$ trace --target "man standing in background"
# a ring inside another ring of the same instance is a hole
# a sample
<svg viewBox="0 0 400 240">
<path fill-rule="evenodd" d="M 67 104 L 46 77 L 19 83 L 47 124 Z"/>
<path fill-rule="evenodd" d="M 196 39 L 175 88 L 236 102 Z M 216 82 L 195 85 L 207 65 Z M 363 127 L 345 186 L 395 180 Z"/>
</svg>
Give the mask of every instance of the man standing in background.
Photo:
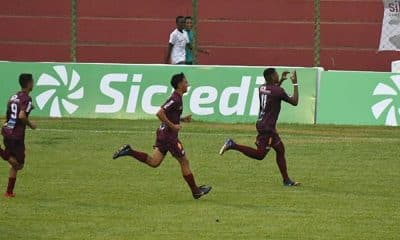
<svg viewBox="0 0 400 240">
<path fill-rule="evenodd" d="M 195 64 L 196 64 L 196 62 L 193 55 L 193 48 L 194 35 L 192 30 L 193 24 L 193 20 L 191 16 L 187 16 L 186 18 L 185 16 L 185 31 L 187 32 L 189 39 L 190 47 L 189 49 L 189 46 L 186 46 L 186 64 L 190 65 Z M 198 48 L 197 47 L 197 51 L 201 53 L 203 53 L 209 55 L 209 51 L 204 49 Z"/>
<path fill-rule="evenodd" d="M 193 40 L 194 38 L 192 29 L 193 25 L 193 20 L 191 16 L 187 16 L 186 18 L 185 16 L 185 31 L 187 32 L 189 40 L 189 42 L 193 47 Z M 192 51 L 187 45 L 185 49 L 186 57 L 186 61 L 185 59 L 186 64 L 190 65 L 195 64 Z"/>
<path fill-rule="evenodd" d="M 165 64 L 185 64 L 186 62 L 186 48 L 187 46 L 191 52 L 192 48 L 190 44 L 188 33 L 184 30 L 186 22 L 185 21 L 185 17 L 181 16 L 177 16 L 179 17 L 176 17 L 176 25 L 177 27 L 170 35 L 168 48 L 165 60 Z"/>
</svg>

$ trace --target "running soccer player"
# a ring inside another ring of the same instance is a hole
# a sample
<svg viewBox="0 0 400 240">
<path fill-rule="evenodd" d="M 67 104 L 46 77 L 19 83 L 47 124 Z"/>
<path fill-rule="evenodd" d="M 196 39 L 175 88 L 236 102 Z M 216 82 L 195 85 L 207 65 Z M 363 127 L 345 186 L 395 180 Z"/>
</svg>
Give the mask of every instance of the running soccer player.
<svg viewBox="0 0 400 240">
<path fill-rule="evenodd" d="M 274 68 L 269 68 L 264 71 L 264 77 L 267 82 L 259 87 L 259 95 L 260 105 L 259 116 L 256 125 L 258 135 L 255 142 L 257 149 L 238 144 L 231 139 L 227 139 L 220 151 L 220 156 L 229 150 L 235 150 L 240 152 L 247 156 L 256 160 L 263 160 L 272 147 L 276 153 L 276 161 L 283 179 L 283 184 L 286 186 L 297 186 L 301 183 L 290 180 L 287 171 L 284 145 L 276 129 L 276 124 L 281 108 L 281 101 L 284 101 L 294 106 L 297 106 L 299 96 L 296 70 L 291 76 L 291 80 L 294 87 L 293 96 L 288 96 L 282 87 L 280 87 L 283 81 L 287 79 L 288 72 L 283 73 L 280 82 L 278 74 Z"/>
<path fill-rule="evenodd" d="M 9 177 L 7 189 L 4 197 L 10 198 L 15 197 L 14 188 L 16 182 L 17 172 L 21 170 L 24 166 L 25 158 L 25 130 L 27 125 L 32 129 L 36 129 L 36 125 L 29 120 L 29 114 L 33 108 L 32 99 L 29 95 L 33 88 L 33 78 L 31 74 L 24 73 L 19 76 L 19 83 L 21 87 L 21 91 L 18 92 L 9 99 L 7 106 L 6 122 L 2 128 L 2 133 L 5 147 L 4 151 L 0 145 L 0 157 L 10 164 Z"/>
<path fill-rule="evenodd" d="M 183 109 L 182 98 L 183 94 L 187 92 L 188 82 L 182 72 L 173 76 L 171 80 L 171 84 L 175 90 L 169 99 L 164 103 L 156 114 L 161 122 L 160 126 L 157 130 L 153 154 L 150 156 L 146 153 L 134 150 L 127 144 L 123 146 L 113 154 L 113 160 L 123 156 L 130 156 L 151 167 L 156 168 L 160 165 L 168 152 L 170 152 L 178 161 L 181 167 L 181 170 L 183 177 L 191 189 L 193 198 L 197 199 L 205 195 L 210 192 L 211 186 L 202 185 L 198 187 L 195 182 L 194 177 L 190 168 L 188 159 L 185 154 L 183 146 L 178 137 L 178 132 L 182 129 L 180 122 L 191 122 L 191 115 L 181 118 L 181 116 Z"/>
</svg>

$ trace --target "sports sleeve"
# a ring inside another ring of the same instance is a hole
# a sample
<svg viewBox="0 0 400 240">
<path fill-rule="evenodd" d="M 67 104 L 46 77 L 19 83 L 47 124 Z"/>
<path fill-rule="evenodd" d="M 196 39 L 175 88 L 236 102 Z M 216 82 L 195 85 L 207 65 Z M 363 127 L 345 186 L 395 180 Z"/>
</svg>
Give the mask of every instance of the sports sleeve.
<svg viewBox="0 0 400 240">
<path fill-rule="evenodd" d="M 164 112 L 169 112 L 175 109 L 176 109 L 177 103 L 174 99 L 171 98 L 167 100 L 167 101 L 160 107 L 166 111 Z"/>
<path fill-rule="evenodd" d="M 30 106 L 29 108 L 30 103 L 29 105 L 30 101 L 29 98 L 23 97 L 20 100 L 19 105 L 19 109 L 20 111 L 29 112 L 30 108 L 29 110 Z"/>
<path fill-rule="evenodd" d="M 176 32 L 172 32 L 170 35 L 169 39 L 169 43 L 173 45 L 177 44 L 176 43 L 176 34 L 173 34 Z"/>
<path fill-rule="evenodd" d="M 288 95 L 282 87 L 281 96 L 281 100 L 286 101 L 284 102 L 289 102 L 290 97 Z"/>
</svg>

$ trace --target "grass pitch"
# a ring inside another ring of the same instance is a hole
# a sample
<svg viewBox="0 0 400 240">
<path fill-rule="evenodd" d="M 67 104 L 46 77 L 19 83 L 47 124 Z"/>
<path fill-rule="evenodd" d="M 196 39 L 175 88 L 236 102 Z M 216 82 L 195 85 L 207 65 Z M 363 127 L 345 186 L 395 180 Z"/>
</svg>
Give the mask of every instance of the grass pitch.
<svg viewBox="0 0 400 240">
<path fill-rule="evenodd" d="M 111 161 L 112 154 L 122 143 L 129 143 L 137 149 L 151 152 L 155 137 L 154 132 L 158 125 L 157 121 L 95 120 L 80 120 L 74 119 L 54 120 L 42 119 L 36 121 L 40 129 L 27 132 L 27 158 L 25 168 L 19 175 L 16 187 L 17 198 L 13 199 L 0 198 L 0 239 L 202 239 L 397 239 L 400 235 L 400 193 L 400 128 L 285 125 L 279 126 L 281 136 L 286 146 L 286 152 L 290 176 L 304 185 L 297 188 L 283 188 L 273 152 L 263 161 L 250 160 L 237 152 L 227 152 L 222 158 L 216 153 L 228 135 L 241 143 L 253 145 L 255 134 L 254 125 L 194 123 L 184 125 L 181 136 L 198 184 L 211 184 L 214 190 L 207 196 L 199 200 L 193 200 L 188 187 L 181 176 L 179 166 L 169 154 L 159 169 L 153 169 L 130 158 Z M 0 162 L 0 190 L 4 191 L 7 183 L 8 167 L 4 162 Z"/>
</svg>

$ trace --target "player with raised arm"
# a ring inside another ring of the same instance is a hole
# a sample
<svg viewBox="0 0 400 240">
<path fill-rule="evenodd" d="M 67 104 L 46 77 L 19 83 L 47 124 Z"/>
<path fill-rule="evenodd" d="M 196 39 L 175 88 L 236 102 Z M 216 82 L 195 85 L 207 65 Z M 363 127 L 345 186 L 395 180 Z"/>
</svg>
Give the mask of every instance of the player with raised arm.
<svg viewBox="0 0 400 240">
<path fill-rule="evenodd" d="M 211 187 L 205 185 L 197 187 L 194 177 L 190 168 L 188 159 L 186 156 L 183 146 L 178 137 L 178 132 L 182 129 L 180 122 L 191 122 L 191 115 L 181 118 L 183 107 L 182 98 L 183 94 L 187 92 L 188 82 L 182 72 L 173 76 L 171 80 L 171 84 L 175 90 L 169 99 L 164 103 L 156 114 L 161 123 L 160 127 L 157 130 L 153 154 L 150 156 L 146 153 L 134 150 L 128 145 L 123 145 L 113 156 L 113 160 L 123 156 L 130 156 L 152 167 L 157 168 L 162 162 L 168 151 L 178 160 L 183 177 L 189 186 L 191 190 L 193 198 L 197 199 L 205 195 L 210 192 Z"/>
<path fill-rule="evenodd" d="M 229 139 L 225 142 L 220 151 L 220 156 L 229 150 L 236 150 L 253 159 L 259 160 L 263 160 L 272 147 L 276 153 L 276 161 L 283 179 L 283 184 L 286 186 L 297 186 L 301 184 L 292 180 L 288 177 L 285 155 L 285 149 L 276 128 L 276 124 L 281 108 L 281 101 L 285 101 L 294 106 L 298 106 L 299 96 L 296 70 L 292 73 L 291 80 L 294 88 L 292 97 L 287 95 L 283 88 L 280 87 L 283 81 L 287 79 L 287 74 L 290 72 L 284 72 L 280 81 L 278 74 L 274 68 L 269 68 L 264 71 L 264 77 L 267 82 L 259 87 L 259 95 L 260 105 L 259 116 L 256 125 L 256 127 L 258 134 L 255 142 L 257 149 L 238 144 L 231 139 Z"/>
<path fill-rule="evenodd" d="M 2 128 L 2 132 L 5 148 L 5 149 L 0 148 L 0 157 L 10 164 L 9 177 L 7 189 L 4 196 L 8 198 L 15 197 L 14 188 L 16 182 L 17 172 L 24 167 L 25 157 L 25 130 L 27 125 L 32 129 L 36 129 L 36 125 L 29 120 L 29 114 L 33 108 L 32 99 L 29 95 L 33 88 L 33 78 L 31 74 L 21 74 L 19 77 L 19 83 L 22 89 L 10 98 L 7 104 L 6 122 Z"/>
</svg>

